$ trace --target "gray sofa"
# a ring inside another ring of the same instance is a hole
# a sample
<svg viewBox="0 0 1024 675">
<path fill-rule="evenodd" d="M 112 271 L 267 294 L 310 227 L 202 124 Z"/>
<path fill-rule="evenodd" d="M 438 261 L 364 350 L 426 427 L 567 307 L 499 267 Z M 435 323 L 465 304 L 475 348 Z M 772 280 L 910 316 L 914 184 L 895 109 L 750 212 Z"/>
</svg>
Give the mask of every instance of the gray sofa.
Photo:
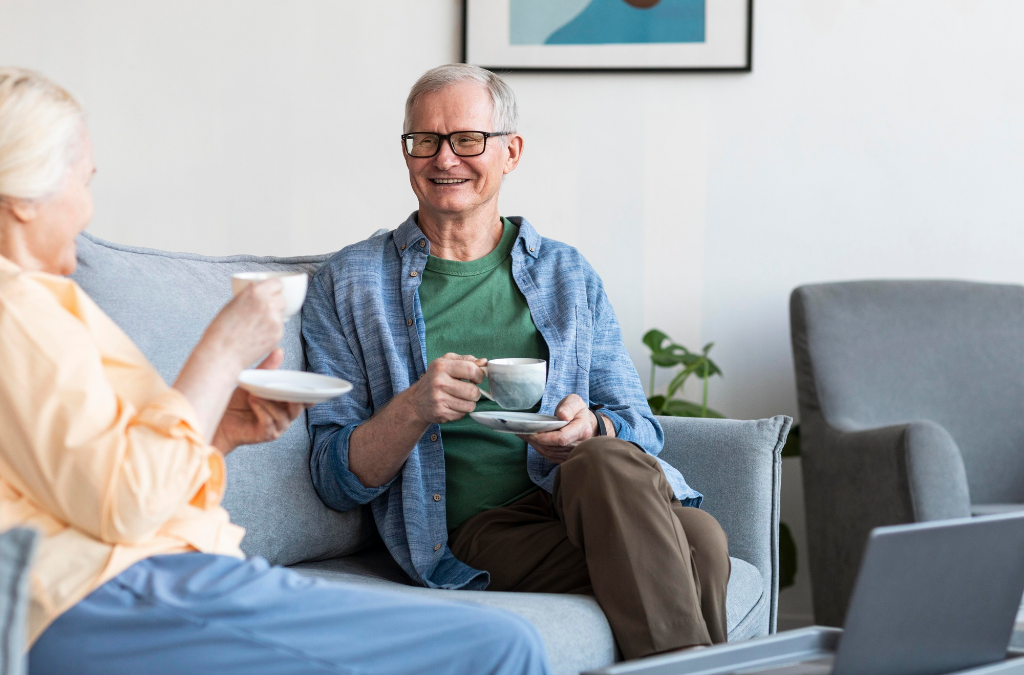
<svg viewBox="0 0 1024 675">
<path fill-rule="evenodd" d="M 802 466 L 810 566 L 816 623 L 837 626 L 842 623 L 868 533 L 873 527 L 1020 509 L 1024 500 L 1024 287 L 954 281 L 867 281 L 801 286 L 791 296 L 791 329 L 801 422 Z"/>
<path fill-rule="evenodd" d="M 22 675 L 25 671 L 24 646 L 29 587 L 29 570 L 39 533 L 29 528 L 14 528 L 0 534 L 0 675 Z"/>
<path fill-rule="evenodd" d="M 505 608 L 532 620 L 543 636 L 555 673 L 568 674 L 607 665 L 616 659 L 615 644 L 605 617 L 593 597 L 434 590 L 413 587 L 382 546 L 367 507 L 343 513 L 325 507 L 314 492 L 309 473 L 309 438 L 304 424 L 296 423 L 276 442 L 237 450 L 228 457 L 228 487 L 223 501 L 233 520 L 247 529 L 243 550 L 311 576 Z M 729 537 L 732 566 L 727 609 L 730 640 L 739 640 L 767 634 L 775 630 L 778 587 L 777 540 L 779 509 L 780 451 L 790 427 L 790 417 L 778 416 L 770 419 L 751 421 L 662 418 L 667 442 L 662 456 L 682 470 L 690 483 L 706 495 L 705 508 L 719 519 Z M 312 273 L 327 256 L 282 259 L 245 256 L 214 258 L 119 246 L 85 235 L 79 238 L 79 266 L 73 278 L 126 331 L 167 381 L 171 383 L 207 324 L 230 296 L 230 274 L 240 271 L 300 269 Z M 285 368 L 304 368 L 298 316 L 288 323 L 282 344 L 286 352 Z"/>
</svg>

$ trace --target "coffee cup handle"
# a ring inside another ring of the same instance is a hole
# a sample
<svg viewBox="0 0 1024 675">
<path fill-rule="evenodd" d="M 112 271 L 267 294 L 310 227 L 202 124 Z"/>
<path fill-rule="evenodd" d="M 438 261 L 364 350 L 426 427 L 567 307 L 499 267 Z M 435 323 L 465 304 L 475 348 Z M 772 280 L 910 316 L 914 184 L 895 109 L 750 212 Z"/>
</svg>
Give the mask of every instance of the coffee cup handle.
<svg viewBox="0 0 1024 675">
<path fill-rule="evenodd" d="M 482 396 L 489 400 L 493 402 L 494 400 L 492 396 L 488 392 L 478 385 L 477 386 Z M 489 376 L 488 368 L 486 364 L 480 368 L 485 372 L 485 375 Z"/>
</svg>

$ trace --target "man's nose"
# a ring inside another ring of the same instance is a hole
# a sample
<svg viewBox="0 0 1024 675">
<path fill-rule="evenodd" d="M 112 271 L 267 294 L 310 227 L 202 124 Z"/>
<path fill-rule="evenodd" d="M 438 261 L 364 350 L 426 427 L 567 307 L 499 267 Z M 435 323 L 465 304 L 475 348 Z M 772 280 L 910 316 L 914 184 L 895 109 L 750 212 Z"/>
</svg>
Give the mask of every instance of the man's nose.
<svg viewBox="0 0 1024 675">
<path fill-rule="evenodd" d="M 448 141 L 446 140 L 441 143 L 439 151 L 435 157 L 435 167 L 439 169 L 449 169 L 459 164 L 461 160 L 453 151 Z"/>
</svg>

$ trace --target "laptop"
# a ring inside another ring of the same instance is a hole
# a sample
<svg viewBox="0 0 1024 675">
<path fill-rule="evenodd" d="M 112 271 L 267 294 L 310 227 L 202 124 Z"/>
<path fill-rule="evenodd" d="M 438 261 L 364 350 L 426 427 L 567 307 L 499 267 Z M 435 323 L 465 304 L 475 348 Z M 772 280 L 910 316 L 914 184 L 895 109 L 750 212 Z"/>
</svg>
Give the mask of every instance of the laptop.
<svg viewBox="0 0 1024 675">
<path fill-rule="evenodd" d="M 876 528 L 871 532 L 834 657 L 740 672 L 768 675 L 940 675 L 1004 660 L 1024 589 L 1024 512 Z"/>
</svg>

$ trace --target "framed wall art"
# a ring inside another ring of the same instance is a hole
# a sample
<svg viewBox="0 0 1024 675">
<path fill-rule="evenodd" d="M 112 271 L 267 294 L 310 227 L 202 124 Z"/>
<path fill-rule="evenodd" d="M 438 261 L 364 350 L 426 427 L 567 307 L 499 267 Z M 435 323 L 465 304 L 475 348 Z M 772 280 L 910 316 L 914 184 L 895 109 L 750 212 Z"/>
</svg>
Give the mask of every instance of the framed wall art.
<svg viewBox="0 0 1024 675">
<path fill-rule="evenodd" d="M 464 0 L 463 61 L 494 70 L 553 71 L 579 70 L 618 71 L 664 70 L 675 71 L 724 71 L 747 72 L 751 70 L 753 0 Z"/>
</svg>

